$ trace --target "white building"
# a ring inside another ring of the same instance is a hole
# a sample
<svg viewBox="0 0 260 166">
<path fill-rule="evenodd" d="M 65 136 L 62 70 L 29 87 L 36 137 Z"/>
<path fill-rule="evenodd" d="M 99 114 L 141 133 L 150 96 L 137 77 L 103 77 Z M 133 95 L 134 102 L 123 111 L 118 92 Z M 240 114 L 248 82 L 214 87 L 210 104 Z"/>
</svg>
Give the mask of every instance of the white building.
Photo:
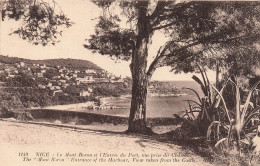
<svg viewBox="0 0 260 166">
<path fill-rule="evenodd" d="M 50 87 L 52 87 L 52 83 L 50 81 L 47 86 Z"/>
<path fill-rule="evenodd" d="M 86 91 L 85 92 L 84 90 L 80 92 L 80 96 L 90 96 L 92 94 L 90 92 Z"/>
<path fill-rule="evenodd" d="M 58 93 L 62 93 L 64 91 L 60 90 L 57 90 L 53 91 L 53 96 L 54 96 Z"/>
<path fill-rule="evenodd" d="M 93 83 L 94 81 L 93 77 L 91 76 L 87 76 L 84 78 L 76 78 L 76 81 L 80 83 Z"/>
<path fill-rule="evenodd" d="M 45 64 L 41 65 L 40 68 L 43 68 L 41 69 L 46 68 L 46 65 Z"/>
<path fill-rule="evenodd" d="M 45 85 L 39 84 L 38 87 L 42 89 L 45 89 L 47 87 Z"/>
<path fill-rule="evenodd" d="M 23 67 L 25 66 L 25 63 L 24 62 L 20 62 L 20 66 Z"/>
<path fill-rule="evenodd" d="M 43 77 L 43 74 L 41 73 L 37 73 L 37 77 Z"/>
<path fill-rule="evenodd" d="M 92 69 L 89 69 L 85 70 L 85 73 L 88 74 L 95 74 L 96 72 L 96 71 Z"/>
<path fill-rule="evenodd" d="M 89 87 L 88 86 L 88 90 L 91 94 L 93 91 L 93 89 Z"/>
</svg>

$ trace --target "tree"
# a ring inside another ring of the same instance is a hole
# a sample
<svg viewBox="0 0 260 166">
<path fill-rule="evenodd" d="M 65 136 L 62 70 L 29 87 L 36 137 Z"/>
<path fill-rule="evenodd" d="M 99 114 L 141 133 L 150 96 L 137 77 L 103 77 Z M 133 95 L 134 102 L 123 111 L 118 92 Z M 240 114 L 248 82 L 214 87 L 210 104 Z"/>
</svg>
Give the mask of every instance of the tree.
<svg viewBox="0 0 260 166">
<path fill-rule="evenodd" d="M 260 53 L 256 46 L 254 45 L 250 45 L 245 47 L 244 46 L 238 47 L 235 48 L 237 49 L 231 49 L 223 51 L 220 55 L 215 54 L 215 56 L 208 58 L 206 59 L 208 59 L 205 65 L 209 66 L 212 69 L 216 71 L 217 78 L 221 71 L 222 76 L 222 79 L 226 79 L 233 75 L 234 76 L 238 78 L 250 79 L 252 77 L 256 76 L 257 72 L 256 70 L 259 68 L 260 58 Z M 254 85 L 249 86 L 247 83 L 247 87 L 250 87 Z"/>
<path fill-rule="evenodd" d="M 18 34 L 21 38 L 30 42 L 36 45 L 41 44 L 45 46 L 50 43 L 54 45 L 59 41 L 57 37 L 62 35 L 62 30 L 59 29 L 60 26 L 70 27 L 72 23 L 65 15 L 59 7 L 59 5 L 54 1 L 48 3 L 43 0 L 2 0 L 0 3 L 0 14 L 1 22 L 8 18 L 9 19 L 13 19 L 17 21 L 19 20 L 23 22 L 22 26 L 16 30 L 11 34 Z"/>
<path fill-rule="evenodd" d="M 155 70 L 160 67 L 165 66 L 171 66 L 175 72 L 186 72 L 195 71 L 195 63 L 205 64 L 209 56 L 214 55 L 214 51 L 222 51 L 251 46 L 259 41 L 259 25 L 260 17 L 259 12 L 260 2 L 247 3 L 243 2 L 190 2 L 176 3 L 173 1 L 158 1 L 154 2 L 146 1 L 118 1 L 114 0 L 108 1 L 102 1 L 98 0 L 93 2 L 103 9 L 103 15 L 100 16 L 95 32 L 84 46 L 89 49 L 125 60 L 131 59 L 130 69 L 132 74 L 132 96 L 128 131 L 132 132 L 145 133 L 150 131 L 146 124 L 146 106 L 147 86 Z M 150 66 L 147 66 L 150 43 L 154 40 L 153 35 L 159 31 L 162 32 L 168 40 L 162 44 Z M 122 26 L 126 22 L 130 26 Z M 119 9 L 121 15 L 119 16 Z"/>
</svg>

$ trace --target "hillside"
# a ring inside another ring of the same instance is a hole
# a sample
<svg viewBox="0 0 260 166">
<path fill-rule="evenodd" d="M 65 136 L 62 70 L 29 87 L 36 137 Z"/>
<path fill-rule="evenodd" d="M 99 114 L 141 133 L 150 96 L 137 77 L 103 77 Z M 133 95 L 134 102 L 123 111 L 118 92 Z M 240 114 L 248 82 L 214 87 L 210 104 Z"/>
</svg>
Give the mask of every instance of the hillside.
<svg viewBox="0 0 260 166">
<path fill-rule="evenodd" d="M 35 64 L 33 63 L 41 64 L 45 64 L 50 67 L 60 66 L 72 69 L 83 69 L 81 70 L 87 69 L 102 70 L 102 68 L 91 62 L 86 60 L 68 59 L 57 59 L 39 60 L 33 60 L 21 58 L 13 57 L 11 57 L 0 55 L 0 63 L 11 64 L 19 63 L 22 62 L 30 64 Z"/>
<path fill-rule="evenodd" d="M 67 59 L 37 60 L 33 60 L 4 56 L 0 56 L 0 89 L 2 89 L 0 92 L 0 115 L 11 109 L 19 109 L 35 107 L 43 107 L 53 105 L 59 105 L 90 102 L 100 102 L 97 98 L 99 96 L 118 96 L 126 94 L 129 94 L 130 91 L 123 78 L 114 76 L 113 74 L 101 69 L 101 68 L 91 62 L 83 60 Z"/>
</svg>

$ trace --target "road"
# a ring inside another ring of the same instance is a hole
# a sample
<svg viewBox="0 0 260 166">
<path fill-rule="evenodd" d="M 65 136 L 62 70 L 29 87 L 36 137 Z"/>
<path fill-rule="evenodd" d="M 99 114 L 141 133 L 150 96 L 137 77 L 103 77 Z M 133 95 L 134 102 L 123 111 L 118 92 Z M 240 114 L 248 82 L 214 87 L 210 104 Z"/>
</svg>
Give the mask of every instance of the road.
<svg viewBox="0 0 260 166">
<path fill-rule="evenodd" d="M 0 135 L 0 163 L 4 165 L 16 166 L 53 165 L 60 165 L 64 166 L 69 165 L 96 165 L 124 165 L 156 166 L 189 165 L 210 165 L 205 162 L 204 163 L 202 158 L 189 150 L 185 150 L 181 147 L 173 144 L 160 142 L 148 136 L 125 134 L 124 132 L 127 126 L 116 126 L 108 124 L 101 125 L 97 124 L 93 124 L 90 126 L 59 125 L 25 122 L 20 122 L 8 120 L 0 120 L 0 126 L 1 130 Z"/>
</svg>

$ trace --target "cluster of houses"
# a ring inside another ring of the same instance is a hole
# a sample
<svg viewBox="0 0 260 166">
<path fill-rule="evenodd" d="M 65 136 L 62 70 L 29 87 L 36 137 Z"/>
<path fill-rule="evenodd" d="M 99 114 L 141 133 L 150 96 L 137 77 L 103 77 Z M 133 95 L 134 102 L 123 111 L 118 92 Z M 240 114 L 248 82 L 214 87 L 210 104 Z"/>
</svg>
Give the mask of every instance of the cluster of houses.
<svg viewBox="0 0 260 166">
<path fill-rule="evenodd" d="M 38 82 L 38 87 L 42 89 L 48 89 L 52 91 L 54 96 L 59 93 L 63 93 L 64 89 L 71 85 L 79 86 L 83 84 L 88 84 L 87 88 L 78 93 L 79 96 L 91 96 L 93 92 L 93 85 L 100 83 L 106 83 L 123 82 L 123 79 L 120 77 L 116 77 L 112 74 L 104 70 L 82 69 L 83 70 L 75 69 L 70 69 L 65 67 L 57 66 L 54 67 L 46 66 L 46 64 L 33 64 L 23 62 L 12 64 L 6 64 L 0 63 L 0 75 L 4 75 L 8 78 L 13 78 L 23 73 L 31 76 L 35 81 L 40 79 L 44 81 Z M 46 73 L 51 71 L 56 73 L 50 78 L 46 78 Z"/>
</svg>

